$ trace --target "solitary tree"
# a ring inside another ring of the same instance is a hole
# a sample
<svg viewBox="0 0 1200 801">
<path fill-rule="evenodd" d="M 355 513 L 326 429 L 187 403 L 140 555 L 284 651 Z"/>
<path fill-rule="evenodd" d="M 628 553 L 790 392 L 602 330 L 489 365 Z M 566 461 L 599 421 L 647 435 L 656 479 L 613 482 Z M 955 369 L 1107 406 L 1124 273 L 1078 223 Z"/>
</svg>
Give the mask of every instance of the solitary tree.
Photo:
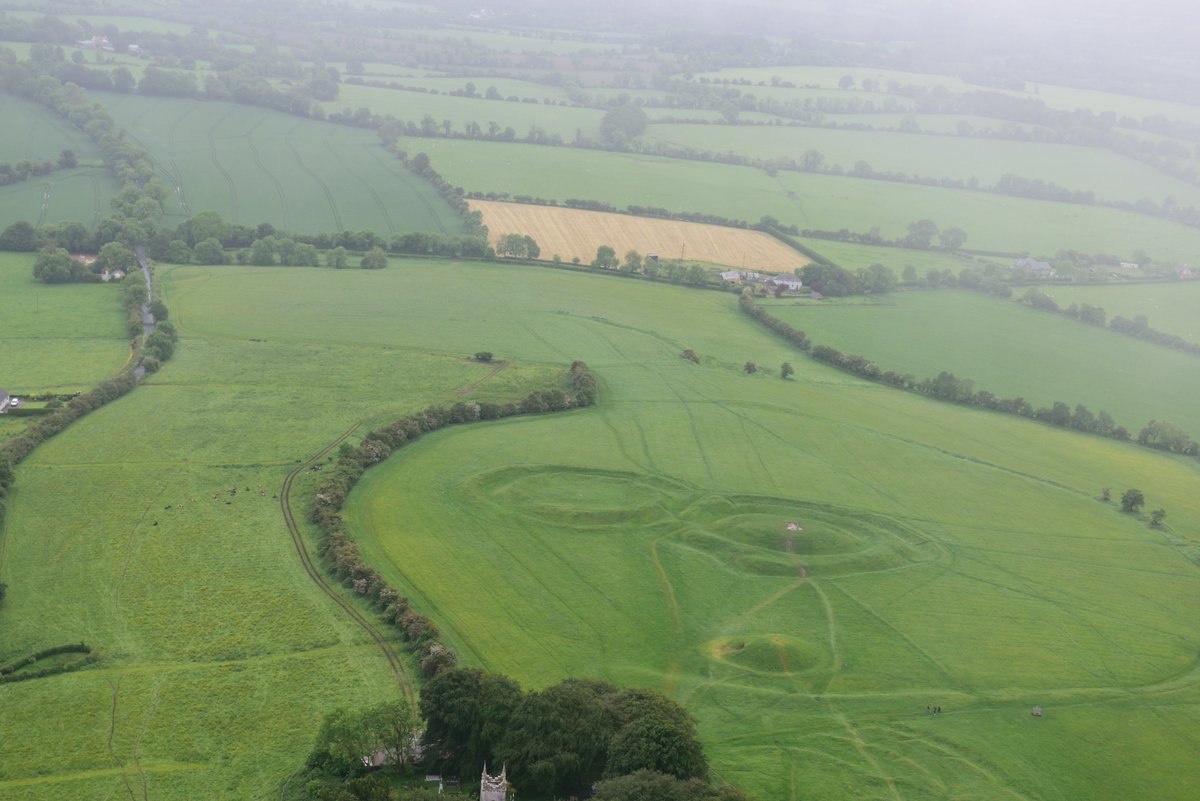
<svg viewBox="0 0 1200 801">
<path fill-rule="evenodd" d="M 345 247 L 339 246 L 327 252 L 326 257 L 327 266 L 339 269 L 345 268 L 348 263 L 348 252 Z"/>
<path fill-rule="evenodd" d="M 948 250 L 955 251 L 962 247 L 967 239 L 967 234 L 963 229 L 956 227 L 952 227 L 944 230 L 938 234 L 938 238 L 943 248 Z"/>
<path fill-rule="evenodd" d="M 927 249 L 931 244 L 933 239 L 938 233 L 938 226 L 932 220 L 926 219 L 922 219 L 909 224 L 908 229 L 908 235 L 905 242 L 912 247 Z"/>
<path fill-rule="evenodd" d="M 751 361 L 747 361 L 745 364 L 743 369 L 746 374 L 753 374 L 757 372 L 757 365 Z"/>
<path fill-rule="evenodd" d="M 1150 523 L 1154 528 L 1160 527 L 1166 515 L 1165 509 L 1157 509 L 1152 511 Z"/>
<path fill-rule="evenodd" d="M 794 374 L 794 369 L 790 363 L 791 362 L 785 362 L 781 364 L 780 372 L 781 378 L 785 380 Z"/>
<path fill-rule="evenodd" d="M 1138 513 L 1145 503 L 1143 494 L 1140 490 L 1131 488 L 1126 490 L 1122 495 L 1121 500 L 1121 505 L 1122 511 L 1129 513 Z"/>
<path fill-rule="evenodd" d="M 382 269 L 387 267 L 388 261 L 385 251 L 378 247 L 373 247 L 363 256 L 360 266 L 364 269 Z"/>
<path fill-rule="evenodd" d="M 1111 501 L 1111 491 L 1109 487 L 1103 487 L 1102 490 L 1102 500 L 1106 502 Z"/>
<path fill-rule="evenodd" d="M 615 269 L 618 265 L 618 260 L 615 250 L 610 246 L 606 245 L 602 245 L 597 248 L 596 257 L 591 266 L 603 269 Z"/>
</svg>

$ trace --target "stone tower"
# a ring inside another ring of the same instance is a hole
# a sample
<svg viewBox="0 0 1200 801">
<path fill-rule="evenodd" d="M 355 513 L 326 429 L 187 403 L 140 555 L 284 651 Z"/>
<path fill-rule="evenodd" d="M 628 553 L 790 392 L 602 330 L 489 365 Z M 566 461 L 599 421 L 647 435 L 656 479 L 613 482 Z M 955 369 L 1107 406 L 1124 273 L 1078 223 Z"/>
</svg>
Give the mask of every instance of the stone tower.
<svg viewBox="0 0 1200 801">
<path fill-rule="evenodd" d="M 506 766 L 502 767 L 502 772 L 497 776 L 488 775 L 486 763 L 482 772 L 480 791 L 480 801 L 506 801 L 508 786 L 506 774 Z"/>
</svg>

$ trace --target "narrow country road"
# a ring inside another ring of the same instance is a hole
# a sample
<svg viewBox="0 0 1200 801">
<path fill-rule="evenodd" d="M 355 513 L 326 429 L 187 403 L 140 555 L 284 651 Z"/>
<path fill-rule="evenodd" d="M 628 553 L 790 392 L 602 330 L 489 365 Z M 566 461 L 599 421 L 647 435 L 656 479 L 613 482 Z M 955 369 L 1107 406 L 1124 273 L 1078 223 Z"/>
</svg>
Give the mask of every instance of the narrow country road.
<svg viewBox="0 0 1200 801">
<path fill-rule="evenodd" d="M 145 280 L 147 292 L 147 300 L 142 306 L 142 317 L 144 333 L 144 337 L 148 338 L 155 330 L 155 319 L 150 310 L 150 304 L 152 289 L 152 283 L 146 254 L 144 246 L 138 245 L 135 250 L 138 261 Z M 145 371 L 144 367 L 140 363 L 135 369 L 135 375 L 139 380 L 144 377 Z"/>
</svg>

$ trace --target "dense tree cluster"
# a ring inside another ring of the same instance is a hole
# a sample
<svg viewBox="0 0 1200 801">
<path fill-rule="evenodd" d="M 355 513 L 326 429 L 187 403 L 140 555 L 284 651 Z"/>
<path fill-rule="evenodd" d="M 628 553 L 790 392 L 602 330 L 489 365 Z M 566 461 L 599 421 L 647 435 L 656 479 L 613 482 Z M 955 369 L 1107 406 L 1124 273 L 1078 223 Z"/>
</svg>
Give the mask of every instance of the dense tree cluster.
<svg viewBox="0 0 1200 801">
<path fill-rule="evenodd" d="M 897 281 L 894 271 L 880 264 L 874 264 L 869 267 L 852 272 L 833 264 L 810 263 L 799 269 L 797 273 L 805 285 L 825 296 L 844 296 L 864 294 L 884 294 L 895 288 Z"/>
<path fill-rule="evenodd" d="M 483 764 L 506 764 L 510 777 L 523 792 L 551 797 L 583 796 L 597 780 L 648 770 L 685 780 L 707 778 L 707 764 L 695 734 L 695 722 L 681 706 L 652 691 L 618 688 L 598 680 L 570 679 L 540 691 L 524 693 L 510 679 L 476 670 L 455 669 L 436 676 L 422 690 L 420 708 L 426 724 L 424 739 L 428 767 L 473 776 Z"/>
</svg>

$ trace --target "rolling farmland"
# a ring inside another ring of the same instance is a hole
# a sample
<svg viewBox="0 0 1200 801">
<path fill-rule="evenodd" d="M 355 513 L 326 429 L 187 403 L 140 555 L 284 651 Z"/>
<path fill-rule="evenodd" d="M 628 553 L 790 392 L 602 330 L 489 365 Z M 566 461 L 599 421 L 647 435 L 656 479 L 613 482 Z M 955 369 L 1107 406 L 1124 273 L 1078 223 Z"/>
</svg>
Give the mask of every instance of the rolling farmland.
<svg viewBox="0 0 1200 801">
<path fill-rule="evenodd" d="M 0 225 L 81 220 L 105 243 L 148 251 L 178 342 L 132 392 L 74 421 L 21 460 L 0 499 L 0 800 L 324 801 L 369 787 L 317 788 L 340 757 L 357 766 L 373 721 L 329 729 L 330 715 L 418 697 L 430 667 L 399 609 L 427 616 L 461 666 L 505 673 L 531 691 L 571 677 L 661 691 L 695 715 L 714 784 L 735 784 L 756 801 L 1129 801 L 1192 801 L 1200 795 L 1200 503 L 1197 459 L 1137 445 L 1138 428 L 1154 418 L 1200 439 L 1197 357 L 987 295 L 938 287 L 975 285 L 1019 298 L 1030 275 L 993 267 L 1026 255 L 1048 260 L 1062 277 L 1040 288 L 1062 307 L 1088 302 L 1199 344 L 1200 281 L 1151 281 L 1200 260 L 1200 105 L 1057 85 L 1056 81 L 1199 100 L 1182 24 L 1147 48 L 1122 28 L 1120 49 L 990 34 L 942 48 L 963 18 L 904 6 L 903 39 L 888 40 L 886 4 L 870 3 L 872 25 L 852 24 L 847 10 L 770 6 L 723 26 L 703 1 L 683 21 L 646 7 L 561 2 L 469 11 L 454 4 L 195 4 L 158 0 L 154 5 L 54 19 L 32 9 L 0 16 L 20 63 L 0 52 L 0 84 L 45 106 L 0 93 L 0 162 L 51 161 L 70 148 L 81 164 L 0 188 Z M 823 344 L 924 379 L 945 370 L 999 396 L 1108 412 L 1136 441 L 1123 442 L 868 382 L 815 359 L 740 311 L 736 292 L 699 287 L 492 258 L 453 206 L 460 191 L 497 241 L 511 232 L 538 241 L 542 261 L 590 263 L 599 247 L 786 274 L 808 261 L 779 240 L 743 227 L 768 216 L 803 231 L 793 239 L 850 271 L 879 264 L 905 276 L 900 289 L 825 300 L 764 298 L 759 307 Z M 0 388 L 19 394 L 83 390 L 129 365 L 131 350 L 119 285 L 34 283 L 26 253 L 0 253 Z M 322 572 L 324 545 L 309 504 L 328 504 L 329 468 L 379 426 L 439 405 L 456 421 L 563 381 L 566 366 L 583 359 L 598 382 L 595 405 L 438 428 L 390 454 L 374 435 L 362 463 L 378 458 L 339 508 L 366 564 L 406 597 L 386 613 Z M 979 192 L 1008 173 L 1132 204 L 1144 212 Z M 727 227 L 580 210 L 588 201 L 707 214 L 735 222 Z M 919 219 L 967 232 L 962 250 L 857 244 L 920 237 Z M 440 191 L 388 151 L 399 120 L 398 152 L 426 155 L 447 184 Z M 355 741 L 327 765 L 308 761 L 319 731 Z M 1046 23 L 1068 38 L 1118 23 L 1098 14 Z M 58 89 L 67 80 L 99 88 L 120 67 L 146 83 L 120 91 Z M 0 445 L 35 418 L 0 415 Z M 113 36 L 113 52 L 72 47 L 95 33 Z M 1122 513 L 1121 493 L 1137 488 L 1145 508 Z M 381 268 L 368 231 L 387 241 L 391 264 Z M 815 172 L 793 169 L 813 149 L 825 160 Z M 14 227 L 4 247 L 40 248 Z M 921 64 L 926 74 L 860 66 Z M 429 760 L 411 778 L 447 770 Z"/>
<path fill-rule="evenodd" d="M 665 259 L 684 258 L 734 267 L 764 268 L 779 272 L 789 272 L 810 262 L 807 258 L 765 233 L 718 226 L 564 208 L 474 200 L 470 206 L 480 211 L 494 241 L 508 233 L 518 232 L 532 236 L 541 248 L 543 259 L 559 255 L 565 262 L 577 258 L 586 264 L 594 260 L 598 245 L 610 245 L 620 258 L 630 249 L 643 254 L 656 253 Z"/>
<path fill-rule="evenodd" d="M 435 190 L 384 151 L 373 132 L 297 118 L 263 109 L 224 103 L 198 103 L 182 100 L 106 94 L 103 100 L 120 125 L 151 151 L 166 183 L 177 195 L 167 208 L 176 219 L 205 210 L 217 211 L 226 221 L 252 225 L 264 221 L 287 230 L 330 231 L 371 229 L 385 238 L 399 232 L 422 231 L 460 234 L 463 223 Z"/>
<path fill-rule="evenodd" d="M 983 186 L 995 184 L 1005 174 L 1035 178 L 1079 191 L 1092 191 L 1102 200 L 1131 202 L 1142 197 L 1158 200 L 1170 195 L 1183 205 L 1200 205 L 1200 189 L 1130 158 L 1102 149 L 1036 142 L 1024 142 L 898 132 L 744 126 L 655 125 L 649 128 L 647 136 L 673 145 L 717 153 L 732 152 L 761 159 L 788 158 L 800 162 L 806 150 L 816 150 L 849 173 L 862 160 L 878 171 L 965 181 L 975 178 Z"/>
<path fill-rule="evenodd" d="M 359 302 L 404 286 L 334 271 L 300 270 L 291 275 L 305 290 L 288 301 L 277 292 L 279 271 L 253 268 L 160 268 L 182 342 L 174 360 L 130 395 L 78 421 L 21 465 L 20 490 L 9 497 L 1 577 L 10 587 L 4 606 L 3 661 L 52 645 L 83 640 L 104 655 L 99 667 L 39 680 L 0 685 L 0 796 L 6 799 L 119 798 L 130 785 L 157 798 L 240 799 L 278 795 L 280 786 L 302 763 L 324 712 L 369 698 L 399 697 L 394 677 L 378 648 L 305 574 L 281 516 L 278 496 L 285 476 L 346 433 L 441 401 L 517 397 L 545 380 L 546 368 L 515 364 L 497 374 L 456 354 L 430 354 L 374 339 L 375 320 L 363 315 Z M 206 335 L 210 309 L 261 292 L 274 299 L 222 334 Z M 45 751 L 62 746 L 68 755 L 47 767 Z M 305 337 L 288 336 L 292 323 L 314 326 Z M 312 471 L 300 474 L 297 485 L 311 488 Z"/>
<path fill-rule="evenodd" d="M 877 226 L 884 237 L 903 237 L 909 223 L 922 218 L 932 219 L 942 228 L 957 226 L 968 232 L 967 247 L 1005 252 L 1053 255 L 1060 249 L 1125 254 L 1144 248 L 1157 258 L 1190 259 L 1200 248 L 1200 230 L 1150 217 L 1109 209 L 980 193 L 813 174 L 780 172 L 774 179 L 762 171 L 743 167 L 638 154 L 612 153 L 521 144 L 401 138 L 401 146 L 410 152 L 427 152 L 435 168 L 450 182 L 476 192 L 504 192 L 558 200 L 578 197 L 609 202 L 620 208 L 630 204 L 709 213 L 754 222 L 766 214 L 801 228 L 865 231 Z"/>
<path fill-rule="evenodd" d="M 1150 420 L 1168 420 L 1200 438 L 1200 408 L 1189 400 L 1200 394 L 1200 377 L 1196 357 L 1011 302 L 962 291 L 898 292 L 874 304 L 804 305 L 765 301 L 764 306 L 771 314 L 806 332 L 815 342 L 874 360 L 882 369 L 914 374 L 919 378 L 935 377 L 944 370 L 974 381 L 977 390 L 987 390 L 1004 398 L 1023 397 L 1035 406 L 1049 407 L 1056 401 L 1064 401 L 1073 409 L 1080 402 L 1094 413 L 1103 408 L 1135 435 Z"/>
</svg>

